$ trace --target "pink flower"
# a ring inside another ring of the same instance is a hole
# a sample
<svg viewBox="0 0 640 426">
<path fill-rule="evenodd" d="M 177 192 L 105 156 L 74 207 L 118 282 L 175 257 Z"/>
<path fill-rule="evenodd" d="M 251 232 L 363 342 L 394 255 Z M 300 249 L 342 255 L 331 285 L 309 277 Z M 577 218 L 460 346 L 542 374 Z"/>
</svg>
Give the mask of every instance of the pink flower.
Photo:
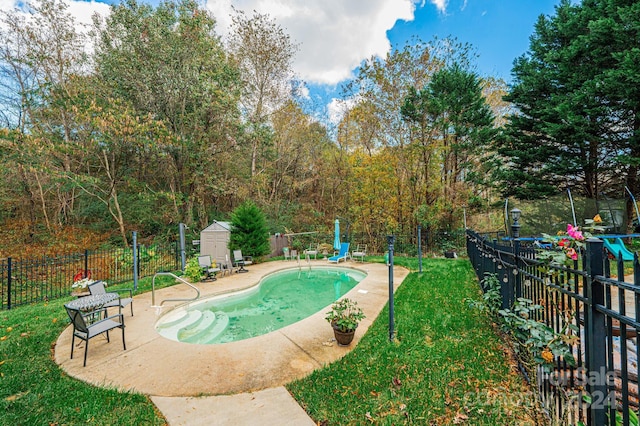
<svg viewBox="0 0 640 426">
<path fill-rule="evenodd" d="M 585 238 L 584 237 L 578 227 L 574 227 L 570 224 L 568 224 L 567 227 L 567 233 L 570 237 L 575 239 L 576 240 L 582 240 Z"/>
<path fill-rule="evenodd" d="M 566 250 L 566 255 L 573 260 L 577 260 L 578 259 L 578 255 L 575 249 L 574 248 L 570 248 Z"/>
</svg>

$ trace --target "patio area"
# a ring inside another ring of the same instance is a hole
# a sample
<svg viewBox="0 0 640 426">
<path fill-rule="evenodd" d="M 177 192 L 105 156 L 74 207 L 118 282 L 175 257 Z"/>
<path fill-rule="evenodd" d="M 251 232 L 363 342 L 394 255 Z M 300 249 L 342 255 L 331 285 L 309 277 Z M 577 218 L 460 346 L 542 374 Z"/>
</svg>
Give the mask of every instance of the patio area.
<svg viewBox="0 0 640 426">
<path fill-rule="evenodd" d="M 345 296 L 357 301 L 367 316 L 357 330 L 354 342 L 348 347 L 339 347 L 334 340 L 332 329 L 324 319 L 327 308 L 297 323 L 265 335 L 241 341 L 217 345 L 201 345 L 177 342 L 161 337 L 153 328 L 158 317 L 157 309 L 152 306 L 150 292 L 135 297 L 133 318 L 128 310 L 124 310 L 127 350 L 123 352 L 119 331 L 113 332 L 111 344 L 97 338 L 92 340 L 86 366 L 82 366 L 82 352 L 76 347 L 73 359 L 69 359 L 71 346 L 71 327 L 67 327 L 57 340 L 55 348 L 55 360 L 68 375 L 97 386 L 110 387 L 164 397 L 185 397 L 244 393 L 277 387 L 307 375 L 313 371 L 342 357 L 353 348 L 388 301 L 388 267 L 382 264 L 348 262 L 339 265 L 364 270 L 369 275 Z M 267 273 L 295 266 L 294 262 L 277 261 L 254 265 L 244 274 L 234 274 L 216 281 L 197 284 L 202 297 L 236 291 L 254 286 Z M 194 297 L 194 290 L 182 283 L 156 291 L 156 304 L 165 299 Z M 394 284 L 397 289 L 409 272 L 403 268 L 396 267 L 394 271 Z M 312 265 L 328 265 L 325 260 L 310 261 Z M 167 311 L 176 303 L 168 302 L 162 311 Z"/>
</svg>

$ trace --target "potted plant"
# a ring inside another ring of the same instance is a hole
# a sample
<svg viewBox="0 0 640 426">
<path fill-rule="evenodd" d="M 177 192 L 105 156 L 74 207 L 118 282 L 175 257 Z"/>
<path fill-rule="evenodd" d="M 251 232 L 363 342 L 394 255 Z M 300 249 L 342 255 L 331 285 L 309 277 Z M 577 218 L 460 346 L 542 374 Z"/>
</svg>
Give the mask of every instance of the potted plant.
<svg viewBox="0 0 640 426">
<path fill-rule="evenodd" d="M 350 344 L 353 339 L 356 329 L 360 321 L 365 318 L 365 316 L 361 308 L 357 307 L 357 302 L 347 298 L 345 298 L 335 302 L 332 306 L 332 310 L 328 312 L 325 318 L 331 325 L 334 331 L 334 334 L 338 344 L 345 346 Z"/>
<path fill-rule="evenodd" d="M 88 290 L 88 285 L 96 281 L 88 277 L 84 277 L 77 280 L 71 285 L 72 291 L 72 296 L 81 297 L 86 296 L 90 294 Z"/>
</svg>

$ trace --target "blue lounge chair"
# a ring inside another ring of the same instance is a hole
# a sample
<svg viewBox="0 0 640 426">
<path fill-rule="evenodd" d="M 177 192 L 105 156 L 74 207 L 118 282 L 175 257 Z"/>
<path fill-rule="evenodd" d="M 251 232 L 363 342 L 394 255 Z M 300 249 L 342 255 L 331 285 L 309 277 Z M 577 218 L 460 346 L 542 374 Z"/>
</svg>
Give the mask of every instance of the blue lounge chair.
<svg viewBox="0 0 640 426">
<path fill-rule="evenodd" d="M 328 258 L 328 261 L 334 263 L 339 263 L 341 259 L 342 260 L 346 261 L 349 256 L 349 248 L 350 244 L 348 243 L 341 243 L 341 245 L 340 250 L 338 254 Z"/>
</svg>

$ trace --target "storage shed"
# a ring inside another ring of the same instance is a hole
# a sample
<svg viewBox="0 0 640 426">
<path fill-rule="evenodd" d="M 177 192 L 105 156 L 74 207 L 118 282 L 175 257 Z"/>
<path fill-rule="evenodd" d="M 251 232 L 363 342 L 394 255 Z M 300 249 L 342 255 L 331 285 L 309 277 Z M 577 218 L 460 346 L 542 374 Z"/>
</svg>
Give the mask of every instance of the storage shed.
<svg viewBox="0 0 640 426">
<path fill-rule="evenodd" d="M 212 259 L 219 263 L 225 262 L 225 254 L 231 260 L 230 252 L 228 246 L 230 239 L 232 225 L 228 222 L 221 222 L 215 221 L 201 232 L 200 237 L 200 255 L 210 255 Z"/>
</svg>

